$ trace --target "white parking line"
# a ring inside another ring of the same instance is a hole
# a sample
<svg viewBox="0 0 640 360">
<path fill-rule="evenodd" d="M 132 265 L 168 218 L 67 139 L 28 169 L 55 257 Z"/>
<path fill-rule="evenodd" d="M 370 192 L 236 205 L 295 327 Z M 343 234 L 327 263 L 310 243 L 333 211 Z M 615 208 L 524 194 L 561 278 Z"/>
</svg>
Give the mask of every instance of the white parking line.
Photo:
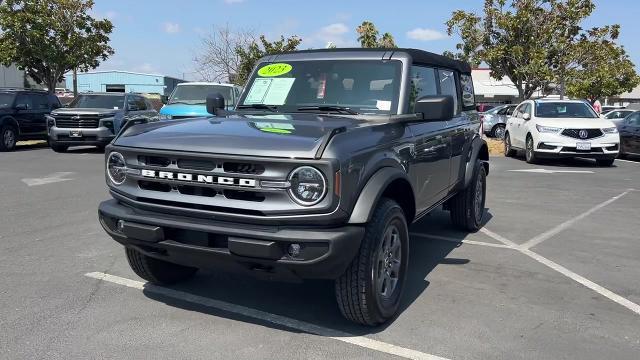
<svg viewBox="0 0 640 360">
<path fill-rule="evenodd" d="M 558 264 L 528 249 L 519 248 L 516 245 L 515 250 L 554 270 L 607 298 L 627 308 L 640 316 L 640 305 L 633 302 L 613 292 Z M 483 227 L 480 231 L 493 238 L 507 245 L 515 244 L 515 243 Z"/>
<path fill-rule="evenodd" d="M 639 161 L 635 161 L 620 159 L 616 159 L 616 161 L 626 162 L 627 163 L 640 164 L 640 162 Z"/>
<path fill-rule="evenodd" d="M 581 214 L 573 218 L 568 220 L 553 228 L 529 240 L 518 246 L 522 249 L 529 249 L 534 246 L 537 245 L 546 240 L 565 230 L 580 220 L 601 209 L 614 202 L 634 190 L 629 188 L 628 190 L 614 197 L 595 206 Z"/>
<path fill-rule="evenodd" d="M 73 172 L 56 172 L 41 178 L 25 178 L 20 180 L 25 183 L 28 187 L 35 186 L 45 185 L 47 184 L 66 181 L 73 180 L 72 178 L 67 177 L 75 173 Z"/>
<path fill-rule="evenodd" d="M 85 276 L 140 290 L 143 290 L 180 300 L 257 319 L 304 332 L 321 336 L 369 349 L 409 359 L 432 360 L 449 360 L 445 358 L 402 347 L 365 337 L 359 336 L 294 319 L 235 304 L 191 294 L 185 292 L 145 283 L 100 272 L 85 273 Z"/>
<path fill-rule="evenodd" d="M 473 245 L 477 245 L 491 247 L 512 249 L 514 247 L 501 244 L 497 244 L 479 241 L 463 239 L 462 240 L 454 238 L 437 235 L 416 233 L 410 233 L 410 236 L 413 236 L 427 239 L 438 240 L 456 243 L 463 243 Z"/>
</svg>

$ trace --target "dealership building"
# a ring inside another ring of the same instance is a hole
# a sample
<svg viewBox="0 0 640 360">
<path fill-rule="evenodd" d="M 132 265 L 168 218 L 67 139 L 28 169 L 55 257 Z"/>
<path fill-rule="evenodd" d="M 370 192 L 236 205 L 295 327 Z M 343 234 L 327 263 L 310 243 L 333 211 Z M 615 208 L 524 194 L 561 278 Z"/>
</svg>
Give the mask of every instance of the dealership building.
<svg viewBox="0 0 640 360">
<path fill-rule="evenodd" d="M 111 70 L 113 71 L 98 71 L 79 73 L 77 74 L 78 82 L 78 92 L 125 92 L 154 93 L 162 95 L 169 95 L 179 83 L 185 82 L 185 80 L 180 79 L 163 75 Z M 66 89 L 73 89 L 73 76 L 70 74 L 66 74 Z"/>
</svg>

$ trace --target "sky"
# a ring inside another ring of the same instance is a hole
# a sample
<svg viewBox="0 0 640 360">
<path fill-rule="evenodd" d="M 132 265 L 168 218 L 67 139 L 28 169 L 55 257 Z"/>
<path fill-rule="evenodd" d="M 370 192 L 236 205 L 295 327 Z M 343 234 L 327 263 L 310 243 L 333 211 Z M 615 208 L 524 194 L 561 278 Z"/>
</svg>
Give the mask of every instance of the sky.
<svg viewBox="0 0 640 360">
<path fill-rule="evenodd" d="M 303 39 L 300 49 L 315 48 L 324 48 L 329 41 L 340 47 L 358 46 L 355 28 L 365 20 L 372 21 L 381 33 L 390 32 L 399 47 L 412 47 L 438 53 L 448 50 L 454 51 L 459 38 L 447 36 L 445 23 L 453 11 L 459 9 L 481 13 L 484 0 L 433 1 L 429 0 L 324 0 L 320 1 L 298 0 L 152 0 L 95 0 L 93 16 L 110 19 L 115 27 L 111 37 L 111 45 L 115 50 L 115 55 L 99 66 L 98 70 L 121 70 L 168 75 L 189 80 L 198 80 L 193 59 L 202 52 L 202 39 L 216 27 L 228 25 L 232 29 L 249 30 L 273 40 L 283 36 L 297 35 Z M 596 10 L 583 24 L 584 28 L 607 25 L 616 23 L 621 25 L 620 44 L 624 46 L 636 65 L 640 70 L 640 0 L 595 0 Z"/>
</svg>

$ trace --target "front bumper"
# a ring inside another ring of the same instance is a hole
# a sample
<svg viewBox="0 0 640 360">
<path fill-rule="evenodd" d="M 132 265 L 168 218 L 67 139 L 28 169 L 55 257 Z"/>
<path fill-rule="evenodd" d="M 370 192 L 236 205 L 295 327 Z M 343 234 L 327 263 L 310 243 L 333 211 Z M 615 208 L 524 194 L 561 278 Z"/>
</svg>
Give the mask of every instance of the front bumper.
<svg viewBox="0 0 640 360">
<path fill-rule="evenodd" d="M 55 126 L 49 127 L 49 139 L 51 143 L 62 145 L 77 146 L 85 145 L 104 146 L 110 143 L 115 136 L 112 130 L 106 127 L 90 128 L 59 128 Z M 73 137 L 69 135 L 73 132 L 81 132 L 81 137 Z"/>
<path fill-rule="evenodd" d="M 617 157 L 620 149 L 620 139 L 618 134 L 606 134 L 596 138 L 581 140 L 559 134 L 551 133 L 539 133 L 534 143 L 535 153 L 537 157 L 544 158 L 564 158 L 577 157 L 597 159 L 612 159 Z M 577 150 L 578 143 L 590 143 L 591 150 Z"/>
<path fill-rule="evenodd" d="M 304 279 L 335 279 L 344 272 L 358 252 L 364 233 L 364 226 L 344 226 L 336 228 L 310 228 L 270 226 L 239 224 L 144 211 L 123 205 L 115 200 L 101 202 L 98 213 L 101 225 L 112 238 L 125 246 L 134 248 L 149 256 L 177 264 L 201 268 L 209 268 L 248 273 L 255 276 L 278 280 L 297 281 Z M 299 254 L 293 255 L 288 251 L 294 243 L 299 245 Z"/>
</svg>

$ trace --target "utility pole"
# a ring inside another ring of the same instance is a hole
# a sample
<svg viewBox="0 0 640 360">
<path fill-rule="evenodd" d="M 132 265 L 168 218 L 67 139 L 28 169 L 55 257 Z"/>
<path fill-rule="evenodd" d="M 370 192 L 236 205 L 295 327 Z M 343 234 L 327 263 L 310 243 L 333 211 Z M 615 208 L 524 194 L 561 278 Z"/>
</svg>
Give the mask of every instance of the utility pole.
<svg viewBox="0 0 640 360">
<path fill-rule="evenodd" d="M 77 70 L 75 67 L 73 70 L 73 90 L 74 98 L 78 96 L 77 81 Z"/>
</svg>

